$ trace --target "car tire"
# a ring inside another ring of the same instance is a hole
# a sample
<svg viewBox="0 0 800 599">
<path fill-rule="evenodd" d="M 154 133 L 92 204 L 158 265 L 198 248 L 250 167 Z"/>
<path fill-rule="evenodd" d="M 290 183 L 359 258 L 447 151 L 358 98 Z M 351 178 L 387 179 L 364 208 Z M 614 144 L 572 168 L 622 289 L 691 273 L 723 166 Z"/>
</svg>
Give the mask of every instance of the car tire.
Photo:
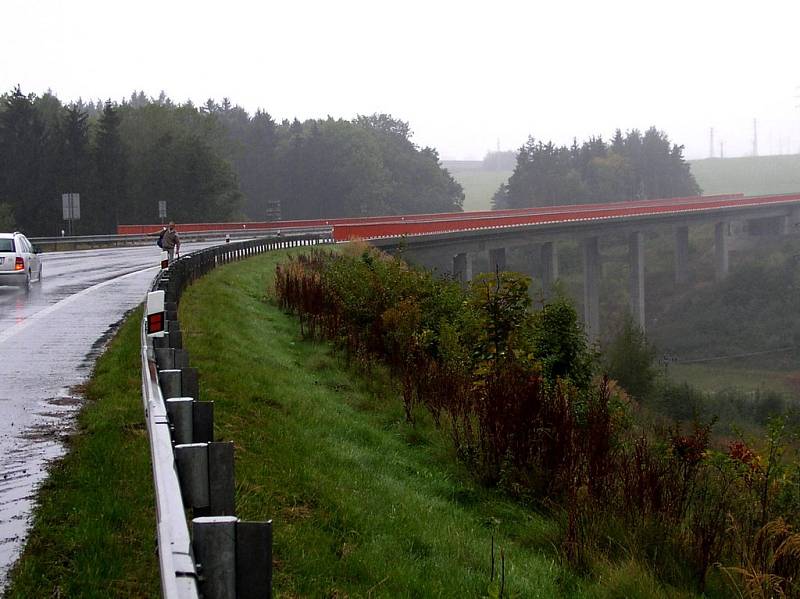
<svg viewBox="0 0 800 599">
<path fill-rule="evenodd" d="M 30 292 L 31 288 L 31 275 L 29 270 L 26 274 L 26 278 L 24 283 L 23 284 L 23 288 L 26 293 Z"/>
</svg>

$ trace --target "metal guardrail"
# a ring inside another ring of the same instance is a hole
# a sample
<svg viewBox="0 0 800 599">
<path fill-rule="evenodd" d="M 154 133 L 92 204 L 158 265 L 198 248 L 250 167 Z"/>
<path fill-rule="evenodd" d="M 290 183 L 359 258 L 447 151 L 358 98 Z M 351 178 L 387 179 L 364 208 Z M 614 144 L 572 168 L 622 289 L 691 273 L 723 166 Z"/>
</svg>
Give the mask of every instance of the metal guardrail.
<svg viewBox="0 0 800 599">
<path fill-rule="evenodd" d="M 62 251 L 78 249 L 130 246 L 155 244 L 158 235 L 150 234 L 138 234 L 134 235 L 100 235 L 61 237 L 44 237 L 30 238 L 31 242 L 40 249 L 44 251 Z M 287 239 L 306 236 L 332 235 L 332 227 L 304 227 L 281 230 L 269 231 L 262 231 L 243 229 L 204 231 L 178 231 L 182 242 L 202 241 L 229 238 L 233 240 L 270 237 L 276 239 Z"/>
<path fill-rule="evenodd" d="M 169 421 L 164 401 L 158 381 L 157 370 L 152 342 L 148 340 L 144 324 L 141 328 L 142 394 L 150 446 L 155 492 L 159 565 L 161 573 L 163 598 L 194 599 L 198 597 L 197 574 L 192 553 L 190 536 L 184 510 L 173 452 Z"/>
<path fill-rule="evenodd" d="M 161 337 L 147 336 L 147 313 L 141 324 L 141 355 L 142 397 L 149 436 L 156 504 L 158 549 L 162 594 L 165 599 L 200 599 L 271 597 L 271 523 L 243 522 L 234 517 L 233 444 L 213 442 L 213 402 L 200 402 L 196 370 L 188 367 L 189 356 L 182 346 L 182 336 L 177 317 L 177 308 L 182 291 L 195 280 L 219 265 L 273 250 L 333 242 L 331 232 L 267 237 L 223 244 L 186 254 L 159 273 L 151 284 L 150 291 L 164 290 L 165 334 Z M 191 527 L 186 519 L 186 509 L 193 513 Z"/>
</svg>

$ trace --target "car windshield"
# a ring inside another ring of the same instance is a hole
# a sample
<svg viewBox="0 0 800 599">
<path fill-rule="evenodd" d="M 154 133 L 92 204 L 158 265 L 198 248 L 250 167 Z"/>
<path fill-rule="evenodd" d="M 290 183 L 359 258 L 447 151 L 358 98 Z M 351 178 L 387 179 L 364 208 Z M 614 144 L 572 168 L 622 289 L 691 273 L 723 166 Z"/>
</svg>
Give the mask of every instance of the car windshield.
<svg viewBox="0 0 800 599">
<path fill-rule="evenodd" d="M 6 239 L 0 238 L 0 252 L 14 252 L 14 246 L 13 239 L 4 238 Z"/>
</svg>

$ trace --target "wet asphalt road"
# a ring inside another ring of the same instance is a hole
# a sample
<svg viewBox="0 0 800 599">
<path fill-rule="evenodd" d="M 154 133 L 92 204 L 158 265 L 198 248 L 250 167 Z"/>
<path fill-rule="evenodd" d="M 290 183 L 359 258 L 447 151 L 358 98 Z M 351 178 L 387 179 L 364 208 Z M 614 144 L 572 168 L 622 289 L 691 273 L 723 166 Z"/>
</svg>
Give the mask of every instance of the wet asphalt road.
<svg viewBox="0 0 800 599">
<path fill-rule="evenodd" d="M 69 432 L 81 403 L 80 386 L 89 376 L 95 360 L 104 347 L 106 341 L 126 313 L 143 301 L 147 289 L 157 272 L 160 250 L 154 246 L 43 254 L 43 275 L 41 283 L 34 283 L 29 294 L 18 288 L 0 286 L 0 596 L 8 573 L 24 542 L 36 489 L 45 476 L 48 463 L 63 453 L 63 438 Z M 210 244 L 182 246 L 186 252 Z"/>
</svg>

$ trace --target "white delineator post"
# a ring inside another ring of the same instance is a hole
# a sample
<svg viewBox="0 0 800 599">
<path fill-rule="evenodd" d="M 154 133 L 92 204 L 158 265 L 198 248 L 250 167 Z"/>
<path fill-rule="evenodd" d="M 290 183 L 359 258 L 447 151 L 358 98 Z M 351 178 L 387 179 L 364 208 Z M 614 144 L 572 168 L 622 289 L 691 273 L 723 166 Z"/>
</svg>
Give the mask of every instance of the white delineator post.
<svg viewBox="0 0 800 599">
<path fill-rule="evenodd" d="M 147 295 L 146 307 L 147 317 L 147 333 L 148 337 L 164 337 L 166 330 L 165 293 L 163 290 L 149 292 Z"/>
</svg>

